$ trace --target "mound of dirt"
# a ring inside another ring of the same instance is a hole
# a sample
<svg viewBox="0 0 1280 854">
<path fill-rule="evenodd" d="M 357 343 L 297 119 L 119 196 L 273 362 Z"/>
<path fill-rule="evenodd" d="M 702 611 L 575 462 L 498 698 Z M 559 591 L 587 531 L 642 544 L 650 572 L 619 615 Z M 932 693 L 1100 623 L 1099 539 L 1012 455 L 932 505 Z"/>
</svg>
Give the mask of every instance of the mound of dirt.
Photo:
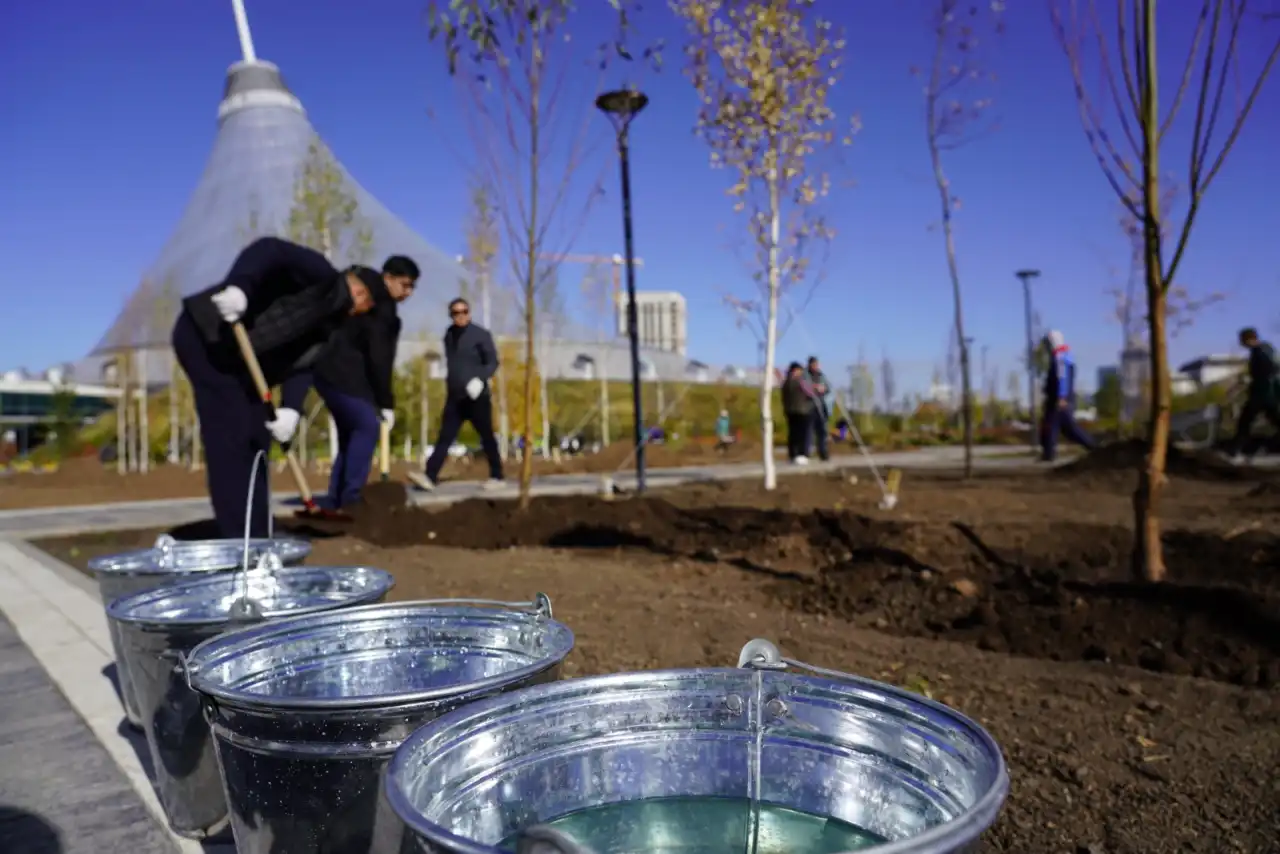
<svg viewBox="0 0 1280 854">
<path fill-rule="evenodd" d="M 1280 597 L 1260 595 L 1229 586 L 1074 581 L 1049 568 L 990 567 L 984 572 L 950 576 L 850 563 L 828 570 L 817 584 L 782 592 L 783 601 L 806 612 L 839 616 L 889 632 L 969 643 L 988 650 L 1050 660 L 1098 660 L 1138 666 L 1154 671 L 1186 674 L 1264 688 L 1280 684 Z"/>
<path fill-rule="evenodd" d="M 526 547 L 578 549 L 639 549 L 672 557 L 726 564 L 759 574 L 781 605 L 813 614 L 832 615 L 893 633 L 958 641 L 986 649 L 1051 660 L 1104 660 L 1254 686 L 1280 685 L 1280 572 L 1280 537 L 1253 528 L 1236 536 L 1176 530 L 1165 535 L 1169 581 L 1159 585 L 1128 583 L 1127 561 L 1131 534 L 1123 528 L 1056 523 L 984 526 L 980 532 L 961 524 L 878 519 L 840 511 L 797 512 L 736 506 L 685 508 L 653 496 L 608 501 L 588 496 L 544 497 L 522 511 L 511 501 L 473 500 L 434 510 L 405 507 L 402 487 L 371 487 L 348 533 L 385 548 L 423 544 L 486 550 Z"/>
<path fill-rule="evenodd" d="M 708 561 L 726 561 L 779 574 L 812 576 L 834 561 L 875 555 L 896 565 L 924 567 L 963 547 L 963 537 L 954 532 L 947 542 L 912 542 L 913 526 L 827 511 L 803 513 L 745 507 L 684 508 L 654 497 L 605 500 L 588 496 L 543 496 L 522 511 L 514 501 L 473 499 L 436 510 L 404 506 L 402 491 L 397 499 L 380 489 L 367 491 L 365 500 L 346 532 L 381 548 L 426 544 L 480 550 L 532 547 L 579 549 L 637 548 L 656 553 Z"/>
<path fill-rule="evenodd" d="M 1072 478 L 1088 477 L 1112 479 L 1118 476 L 1133 477 L 1146 458 L 1149 446 L 1142 440 L 1130 439 L 1104 445 L 1053 471 L 1053 476 Z M 1259 479 L 1260 473 L 1232 465 L 1214 453 L 1185 451 L 1171 445 L 1167 448 L 1166 471 L 1169 476 L 1190 479 L 1224 481 L 1253 481 Z"/>
</svg>

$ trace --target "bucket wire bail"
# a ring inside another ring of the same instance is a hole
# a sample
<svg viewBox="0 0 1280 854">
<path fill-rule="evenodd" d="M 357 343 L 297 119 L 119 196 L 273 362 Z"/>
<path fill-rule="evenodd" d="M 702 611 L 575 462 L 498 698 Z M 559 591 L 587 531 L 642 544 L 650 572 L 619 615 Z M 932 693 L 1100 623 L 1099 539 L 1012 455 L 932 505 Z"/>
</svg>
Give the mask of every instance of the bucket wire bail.
<svg viewBox="0 0 1280 854">
<path fill-rule="evenodd" d="M 405 601 L 398 604 L 404 607 L 450 605 L 491 607 L 525 613 L 539 619 L 552 619 L 553 613 L 551 601 L 546 594 L 540 592 L 535 594 L 533 601 L 507 601 L 477 598 L 448 598 Z"/>
<path fill-rule="evenodd" d="M 249 580 L 248 576 L 252 534 L 252 520 L 258 467 L 261 465 L 267 492 L 267 531 L 268 543 L 274 536 L 274 526 L 270 505 L 269 466 L 265 450 L 258 450 L 255 455 L 250 473 L 246 506 L 242 558 L 237 574 L 237 584 L 240 594 L 230 605 L 229 616 L 234 620 L 255 620 L 263 617 L 260 605 L 249 598 Z M 268 552 L 259 563 L 259 568 L 274 569 L 267 560 Z"/>
</svg>

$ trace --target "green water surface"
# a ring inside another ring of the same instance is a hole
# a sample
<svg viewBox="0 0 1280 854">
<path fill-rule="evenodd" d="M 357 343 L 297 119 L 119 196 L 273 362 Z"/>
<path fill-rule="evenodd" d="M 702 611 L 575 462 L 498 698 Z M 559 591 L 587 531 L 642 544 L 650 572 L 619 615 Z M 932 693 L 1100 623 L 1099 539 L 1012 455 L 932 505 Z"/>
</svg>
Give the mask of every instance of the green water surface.
<svg viewBox="0 0 1280 854">
<path fill-rule="evenodd" d="M 710 797 L 672 797 L 621 802 L 577 811 L 542 823 L 569 835 L 598 854 L 752 854 L 752 811 L 749 799 Z M 858 827 L 839 820 L 765 803 L 760 805 L 755 854 L 835 854 L 869 848 L 887 841 Z M 515 852 L 517 837 L 513 836 L 500 844 L 504 850 Z"/>
</svg>

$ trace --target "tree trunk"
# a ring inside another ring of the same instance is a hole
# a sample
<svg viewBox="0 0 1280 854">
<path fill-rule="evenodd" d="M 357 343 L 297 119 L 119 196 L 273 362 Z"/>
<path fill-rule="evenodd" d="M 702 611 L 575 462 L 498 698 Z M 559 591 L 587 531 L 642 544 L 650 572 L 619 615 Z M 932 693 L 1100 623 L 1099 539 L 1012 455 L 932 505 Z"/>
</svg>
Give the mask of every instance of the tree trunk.
<svg viewBox="0 0 1280 854">
<path fill-rule="evenodd" d="M 1142 36 L 1143 79 L 1141 93 L 1140 125 L 1143 132 L 1142 170 L 1143 174 L 1143 240 L 1151 383 L 1148 429 L 1149 448 L 1139 473 L 1139 482 L 1134 495 L 1135 528 L 1132 570 L 1137 579 L 1150 582 L 1162 581 L 1166 573 L 1160 535 L 1160 500 L 1166 481 L 1165 472 L 1169 438 L 1171 394 L 1166 335 L 1167 284 L 1164 280 L 1162 243 L 1163 229 L 1159 179 L 1159 148 L 1161 132 L 1159 110 L 1156 35 L 1156 2 L 1145 2 Z"/>
<path fill-rule="evenodd" d="M 961 282 L 957 263 L 952 220 L 953 201 L 950 195 L 948 181 L 943 170 L 940 150 L 937 145 L 936 134 L 931 126 L 929 144 L 932 164 L 942 209 L 942 222 L 947 264 L 953 299 L 954 325 L 957 338 L 961 377 L 961 410 L 963 429 L 964 455 L 964 478 L 970 478 L 973 473 L 973 404 L 971 385 L 969 349 L 964 326 Z M 1034 411 L 1031 420 L 1034 424 Z"/>
<path fill-rule="evenodd" d="M 122 351 L 116 356 L 116 376 L 119 395 L 116 414 L 117 426 L 116 446 L 117 450 L 117 472 L 123 476 L 128 471 L 129 449 L 129 398 L 128 361 L 126 353 Z"/>
<path fill-rule="evenodd" d="M 599 439 L 602 447 L 608 447 L 610 442 L 609 384 L 608 367 L 608 351 L 602 342 L 599 351 L 599 360 L 598 369 L 600 373 L 600 435 Z M 598 341 L 603 342 L 603 332 L 598 330 Z"/>
<path fill-rule="evenodd" d="M 549 326 L 544 323 L 541 341 L 541 348 L 543 356 L 540 360 L 538 375 L 539 379 L 540 416 L 542 439 L 541 444 L 543 459 L 550 459 L 551 452 L 550 421 L 546 366 L 549 335 Z"/>
<path fill-rule="evenodd" d="M 191 471 L 198 471 L 202 466 L 202 462 L 201 458 L 202 452 L 201 430 L 198 415 L 193 413 L 192 426 Z"/>
<path fill-rule="evenodd" d="M 535 400 L 536 378 L 535 340 L 536 308 L 533 299 L 533 284 L 534 268 L 530 266 L 530 279 L 526 288 L 525 329 L 526 333 L 523 399 L 524 403 L 524 416 L 522 430 L 521 464 L 519 490 L 519 507 L 526 510 L 531 500 L 531 488 L 533 472 L 533 440 L 532 429 Z M 530 260 L 531 265 L 534 260 L 532 256 Z"/>
<path fill-rule="evenodd" d="M 781 196 L 778 176 L 773 174 L 769 181 L 771 221 L 768 254 L 768 301 L 766 321 L 766 335 L 760 403 L 763 452 L 764 486 L 766 490 L 776 489 L 777 478 L 774 450 L 774 425 L 772 409 L 774 382 L 773 366 L 776 359 L 777 339 L 777 320 L 781 286 L 779 262 L 779 245 L 781 237 Z"/>
<path fill-rule="evenodd" d="M 510 438 L 509 399 L 508 390 L 507 373 L 500 365 L 496 374 L 497 386 L 497 399 L 499 431 L 501 435 L 501 439 L 499 447 L 501 459 L 506 462 L 510 453 Z"/>
<path fill-rule="evenodd" d="M 428 398 L 429 378 L 429 363 L 425 349 L 419 371 L 419 449 L 423 464 L 425 464 L 427 449 L 429 442 L 429 402 Z"/>
<path fill-rule="evenodd" d="M 169 359 L 170 370 L 169 375 L 168 407 L 169 411 L 169 435 L 168 464 L 173 465 L 178 464 L 180 457 L 181 440 L 180 435 L 180 413 L 178 395 L 178 380 L 179 368 L 175 354 L 170 350 Z"/>
</svg>

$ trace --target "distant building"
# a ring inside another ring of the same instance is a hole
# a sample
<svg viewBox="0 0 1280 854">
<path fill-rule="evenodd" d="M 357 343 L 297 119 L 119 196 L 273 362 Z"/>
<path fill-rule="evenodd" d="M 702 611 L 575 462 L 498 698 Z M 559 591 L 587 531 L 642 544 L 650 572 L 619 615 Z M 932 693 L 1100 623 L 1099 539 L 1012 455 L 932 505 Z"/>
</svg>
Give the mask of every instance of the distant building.
<svg viewBox="0 0 1280 854">
<path fill-rule="evenodd" d="M 638 335 L 641 347 L 683 355 L 687 354 L 687 307 L 685 298 L 682 294 L 672 291 L 645 291 L 636 293 L 636 303 Z M 628 337 L 627 311 L 628 305 L 625 294 L 620 294 L 617 300 L 617 333 L 620 338 Z"/>
<path fill-rule="evenodd" d="M 1179 367 L 1178 372 L 1188 377 L 1198 386 L 1202 387 L 1235 379 L 1245 369 L 1247 362 L 1245 358 L 1224 354 L 1211 354 L 1194 360 Z"/>
<path fill-rule="evenodd" d="M 1121 409 L 1120 416 L 1123 421 L 1129 421 L 1138 418 L 1145 409 L 1148 397 L 1150 370 L 1150 352 L 1141 344 L 1131 344 L 1120 353 L 1119 373 L 1121 382 Z"/>
</svg>

